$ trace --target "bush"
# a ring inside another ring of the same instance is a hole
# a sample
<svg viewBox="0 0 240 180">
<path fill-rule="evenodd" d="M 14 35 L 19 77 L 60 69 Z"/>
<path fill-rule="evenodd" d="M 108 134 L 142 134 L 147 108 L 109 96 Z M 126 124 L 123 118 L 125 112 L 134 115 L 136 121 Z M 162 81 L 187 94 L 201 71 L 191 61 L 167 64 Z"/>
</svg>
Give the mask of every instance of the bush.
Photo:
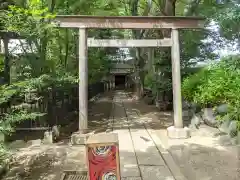
<svg viewBox="0 0 240 180">
<path fill-rule="evenodd" d="M 199 92 L 199 87 L 206 82 L 207 77 L 210 72 L 206 67 L 205 69 L 203 69 L 197 73 L 186 78 L 184 80 L 182 84 L 182 92 L 185 99 L 189 101 L 194 101 L 194 99 Z"/>
<path fill-rule="evenodd" d="M 15 129 L 16 124 L 23 121 L 28 120 L 35 120 L 39 117 L 43 116 L 46 114 L 37 110 L 37 112 L 33 112 L 28 108 L 28 104 L 32 104 L 43 98 L 42 95 L 47 92 L 54 88 L 64 88 L 66 91 L 77 84 L 79 78 L 65 74 L 64 76 L 52 75 L 47 75 L 45 74 L 40 77 L 14 83 L 8 86 L 4 86 L 0 87 L 0 107 L 6 106 L 10 109 L 0 116 L 0 132 L 4 134 L 11 134 Z M 32 94 L 29 97 L 28 94 Z"/>
<path fill-rule="evenodd" d="M 218 105 L 224 103 L 228 104 L 231 108 L 229 108 L 228 116 L 233 120 L 238 120 L 240 123 L 240 110 L 239 112 L 240 104 L 240 55 L 233 55 L 235 56 L 230 56 L 222 59 L 218 62 L 207 67 L 203 69 L 199 72 L 184 79 L 182 85 L 182 89 L 183 95 L 185 99 L 191 102 L 197 103 L 203 107 L 209 106 L 213 107 Z"/>
<path fill-rule="evenodd" d="M 160 93 L 167 92 L 171 91 L 172 87 L 172 83 L 171 79 L 165 78 L 159 75 L 154 75 L 154 73 L 149 73 L 145 76 L 144 85 L 145 87 L 152 90 L 152 91 L 155 96 L 157 92 Z"/>
</svg>

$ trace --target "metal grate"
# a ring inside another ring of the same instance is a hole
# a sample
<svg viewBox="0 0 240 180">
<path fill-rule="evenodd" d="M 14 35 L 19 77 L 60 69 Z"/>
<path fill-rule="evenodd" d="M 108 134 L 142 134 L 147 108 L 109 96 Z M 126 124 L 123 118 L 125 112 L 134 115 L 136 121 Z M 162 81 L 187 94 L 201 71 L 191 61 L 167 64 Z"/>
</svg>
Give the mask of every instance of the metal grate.
<svg viewBox="0 0 240 180">
<path fill-rule="evenodd" d="M 63 179 L 65 180 L 88 180 L 87 176 L 85 175 L 69 175 L 65 178 Z"/>
<path fill-rule="evenodd" d="M 88 180 L 87 172 L 83 171 L 84 172 L 72 171 L 65 171 L 63 174 L 62 178 L 60 179 L 63 180 Z"/>
</svg>

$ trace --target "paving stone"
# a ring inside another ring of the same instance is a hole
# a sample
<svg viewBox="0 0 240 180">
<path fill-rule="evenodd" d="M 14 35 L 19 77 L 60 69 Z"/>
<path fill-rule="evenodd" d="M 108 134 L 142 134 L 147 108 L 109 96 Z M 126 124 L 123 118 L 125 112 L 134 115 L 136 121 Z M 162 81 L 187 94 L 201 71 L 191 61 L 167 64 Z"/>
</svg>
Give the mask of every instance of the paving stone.
<svg viewBox="0 0 240 180">
<path fill-rule="evenodd" d="M 139 164 L 142 165 L 163 165 L 165 164 L 159 152 L 151 138 L 147 132 L 146 129 L 131 129 L 131 133 L 133 141 L 134 146 Z"/>
<path fill-rule="evenodd" d="M 164 159 L 167 165 L 171 171 L 176 180 L 187 180 L 185 176 L 182 173 L 178 165 L 176 164 L 171 155 L 165 148 L 163 144 L 159 138 L 158 135 L 155 130 L 154 130 L 150 128 L 147 129 L 147 130 L 151 136 L 160 152 L 161 152 Z"/>
<path fill-rule="evenodd" d="M 128 129 L 122 129 L 120 130 L 114 130 L 114 133 L 118 133 L 119 142 L 119 146 L 120 154 L 125 152 L 132 153 L 134 155 L 135 155 L 134 151 L 134 147 L 133 146 L 131 137 L 130 133 Z"/>
<path fill-rule="evenodd" d="M 118 133 L 119 143 L 119 149 L 120 163 L 121 177 L 125 177 L 140 176 L 139 168 L 138 167 L 137 162 L 131 137 L 130 133 L 128 129 L 119 129 L 112 132 L 117 133 Z M 118 123 L 122 123 L 127 125 L 127 121 L 126 116 L 125 118 L 119 119 L 117 120 L 121 121 Z M 122 113 L 125 113 L 123 110 Z M 121 114 L 117 114 L 120 115 L 121 117 Z M 114 110 L 117 111 L 117 109 Z M 115 120 L 116 122 L 116 119 Z M 124 122 L 121 122 L 122 121 Z M 114 127 L 115 129 L 115 126 Z"/>
<path fill-rule="evenodd" d="M 139 169 L 137 164 L 129 164 L 131 163 L 125 164 L 123 163 L 120 165 L 121 177 L 127 177 L 140 176 L 140 174 Z"/>
<path fill-rule="evenodd" d="M 114 109 L 112 117 L 114 117 L 113 123 L 113 127 L 114 133 L 118 133 L 119 140 L 120 162 L 120 167 L 122 180 L 164 180 L 174 180 L 172 175 L 166 166 L 156 146 L 151 138 L 148 133 L 143 124 L 144 120 L 142 121 L 139 120 L 140 118 L 136 110 L 132 109 L 131 104 L 124 101 L 128 97 L 123 92 L 122 94 L 116 93 L 114 100 Z M 140 177 L 139 166 L 140 165 L 142 174 L 145 179 Z"/>
<path fill-rule="evenodd" d="M 142 175 L 142 180 L 175 180 L 175 179 L 172 175 L 168 168 L 165 166 L 140 166 L 140 170 Z"/>
</svg>

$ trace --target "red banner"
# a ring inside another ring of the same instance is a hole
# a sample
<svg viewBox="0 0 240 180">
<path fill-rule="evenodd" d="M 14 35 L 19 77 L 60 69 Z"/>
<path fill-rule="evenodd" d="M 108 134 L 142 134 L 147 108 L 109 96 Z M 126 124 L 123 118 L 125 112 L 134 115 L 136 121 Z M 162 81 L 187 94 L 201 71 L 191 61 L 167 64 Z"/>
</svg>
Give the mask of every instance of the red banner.
<svg viewBox="0 0 240 180">
<path fill-rule="evenodd" d="M 97 146 L 99 147 L 89 148 L 88 149 L 89 172 L 90 180 L 117 180 L 117 157 L 116 159 L 117 151 L 118 151 L 116 146 Z"/>
</svg>

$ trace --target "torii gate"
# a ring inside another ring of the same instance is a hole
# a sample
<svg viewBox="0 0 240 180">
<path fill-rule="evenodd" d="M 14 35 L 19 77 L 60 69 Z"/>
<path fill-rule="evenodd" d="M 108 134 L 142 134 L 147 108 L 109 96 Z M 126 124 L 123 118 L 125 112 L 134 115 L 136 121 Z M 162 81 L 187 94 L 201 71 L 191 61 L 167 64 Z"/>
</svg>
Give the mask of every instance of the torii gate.
<svg viewBox="0 0 240 180">
<path fill-rule="evenodd" d="M 180 63 L 179 33 L 178 29 L 196 29 L 204 27 L 204 18 L 198 17 L 187 17 L 165 16 L 93 16 L 71 15 L 56 15 L 56 21 L 61 27 L 70 28 L 79 28 L 79 132 L 83 134 L 87 132 L 88 126 L 88 89 L 87 91 L 88 83 L 88 47 L 171 47 L 172 61 L 172 72 L 173 92 L 174 126 L 168 128 L 168 136 L 171 138 L 186 138 L 190 137 L 190 133 L 188 129 L 183 127 L 182 112 L 181 82 Z M 170 38 L 152 40 L 152 39 L 111 39 L 87 39 L 87 28 L 101 29 L 171 29 L 172 33 Z"/>
</svg>

